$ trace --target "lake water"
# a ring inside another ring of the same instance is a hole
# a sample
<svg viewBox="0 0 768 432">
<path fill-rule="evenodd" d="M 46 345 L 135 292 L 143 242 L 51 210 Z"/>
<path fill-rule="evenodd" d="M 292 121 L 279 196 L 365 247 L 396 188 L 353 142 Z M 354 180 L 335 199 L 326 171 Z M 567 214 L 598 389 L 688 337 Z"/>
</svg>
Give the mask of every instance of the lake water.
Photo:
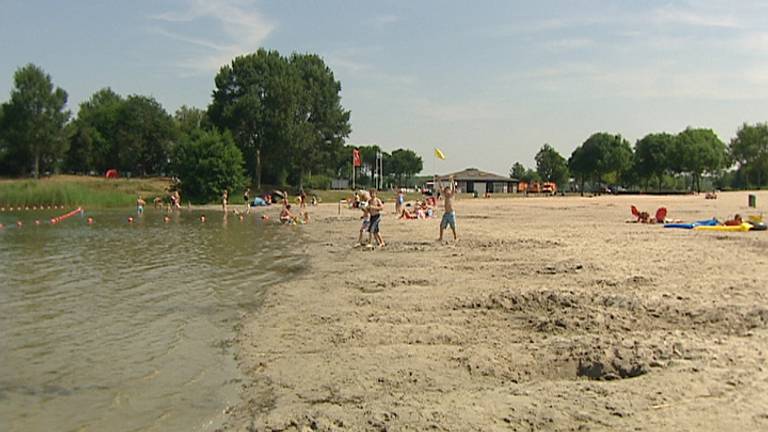
<svg viewBox="0 0 768 432">
<path fill-rule="evenodd" d="M 243 222 L 232 216 L 225 221 L 220 212 L 209 212 L 206 223 L 200 223 L 200 212 L 184 211 L 165 224 L 161 212 L 150 211 L 131 225 L 126 221 L 131 211 L 88 212 L 96 221 L 90 227 L 80 215 L 54 225 L 34 225 L 34 219 L 49 220 L 55 213 L 24 211 L 13 214 L 0 213 L 0 222 L 7 225 L 0 232 L 0 431 L 212 431 L 220 424 L 225 408 L 237 402 L 242 380 L 234 360 L 234 330 L 243 312 L 257 311 L 265 287 L 301 269 L 302 257 L 288 248 L 299 234 L 294 228 L 266 224 L 253 214 Z M 25 222 L 22 228 L 11 226 L 18 218 Z"/>
</svg>

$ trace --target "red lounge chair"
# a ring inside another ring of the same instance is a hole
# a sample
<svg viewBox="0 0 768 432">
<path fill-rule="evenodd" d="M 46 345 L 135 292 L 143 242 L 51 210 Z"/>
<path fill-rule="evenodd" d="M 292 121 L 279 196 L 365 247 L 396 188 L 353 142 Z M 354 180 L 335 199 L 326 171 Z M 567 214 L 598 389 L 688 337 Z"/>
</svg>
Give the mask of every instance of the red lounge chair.
<svg viewBox="0 0 768 432">
<path fill-rule="evenodd" d="M 640 213 L 638 209 L 633 205 L 631 207 L 631 212 L 634 217 L 638 219 L 640 219 Z"/>
<path fill-rule="evenodd" d="M 655 217 L 657 223 L 665 223 L 667 213 L 667 209 L 664 207 L 662 207 L 657 210 Z"/>
</svg>

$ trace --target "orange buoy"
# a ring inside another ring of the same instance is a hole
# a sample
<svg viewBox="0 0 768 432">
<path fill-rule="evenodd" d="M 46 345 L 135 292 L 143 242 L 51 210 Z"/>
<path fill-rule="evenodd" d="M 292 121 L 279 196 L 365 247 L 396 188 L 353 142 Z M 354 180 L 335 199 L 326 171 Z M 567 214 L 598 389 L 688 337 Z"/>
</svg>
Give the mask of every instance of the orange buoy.
<svg viewBox="0 0 768 432">
<path fill-rule="evenodd" d="M 23 225 L 22 221 L 17 221 L 16 224 L 17 227 L 22 227 Z"/>
<path fill-rule="evenodd" d="M 35 225 L 40 225 L 40 220 L 36 220 L 34 221 Z"/>
<path fill-rule="evenodd" d="M 206 221 L 206 217 L 205 215 L 201 215 L 200 220 L 202 221 L 200 222 L 204 222 Z"/>
<path fill-rule="evenodd" d="M 94 220 L 92 216 L 91 218 L 90 215 L 87 219 L 87 224 L 93 224 Z"/>
<path fill-rule="evenodd" d="M 128 223 L 132 223 L 134 222 L 134 218 L 130 216 L 129 216 L 127 220 L 128 220 Z"/>
<path fill-rule="evenodd" d="M 3 229 L 4 227 L 4 226 L 1 222 L 0 224 L 0 229 Z"/>
<path fill-rule="evenodd" d="M 166 216 L 163 217 L 163 221 L 166 223 L 170 222 L 170 217 L 166 215 Z"/>
</svg>

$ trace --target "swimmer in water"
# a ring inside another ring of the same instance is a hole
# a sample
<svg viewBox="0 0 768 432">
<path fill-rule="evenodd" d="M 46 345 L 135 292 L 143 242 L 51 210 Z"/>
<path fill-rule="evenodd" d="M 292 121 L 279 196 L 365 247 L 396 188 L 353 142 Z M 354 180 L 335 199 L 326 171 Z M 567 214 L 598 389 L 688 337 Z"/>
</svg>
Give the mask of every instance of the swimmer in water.
<svg viewBox="0 0 768 432">
<path fill-rule="evenodd" d="M 144 206 L 147 204 L 140 194 L 139 194 L 136 202 L 137 208 L 137 213 L 139 216 L 143 215 L 144 210 Z"/>
<path fill-rule="evenodd" d="M 250 188 L 246 188 L 246 189 L 243 194 L 244 201 L 245 205 L 245 214 L 249 214 L 250 210 Z"/>
</svg>

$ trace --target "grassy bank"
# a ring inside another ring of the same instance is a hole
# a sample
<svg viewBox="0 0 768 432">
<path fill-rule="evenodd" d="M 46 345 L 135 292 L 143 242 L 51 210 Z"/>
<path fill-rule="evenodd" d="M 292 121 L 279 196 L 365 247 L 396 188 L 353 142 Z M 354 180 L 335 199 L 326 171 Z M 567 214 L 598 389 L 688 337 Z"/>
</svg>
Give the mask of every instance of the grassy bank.
<svg viewBox="0 0 768 432">
<path fill-rule="evenodd" d="M 169 180 L 162 178 L 140 179 L 117 179 L 109 180 L 101 178 L 63 175 L 36 180 L 32 179 L 8 179 L 0 180 L 0 206 L 64 205 L 69 206 L 116 207 L 135 205 L 137 194 L 142 194 L 149 203 L 154 196 L 163 196 Z"/>
</svg>

